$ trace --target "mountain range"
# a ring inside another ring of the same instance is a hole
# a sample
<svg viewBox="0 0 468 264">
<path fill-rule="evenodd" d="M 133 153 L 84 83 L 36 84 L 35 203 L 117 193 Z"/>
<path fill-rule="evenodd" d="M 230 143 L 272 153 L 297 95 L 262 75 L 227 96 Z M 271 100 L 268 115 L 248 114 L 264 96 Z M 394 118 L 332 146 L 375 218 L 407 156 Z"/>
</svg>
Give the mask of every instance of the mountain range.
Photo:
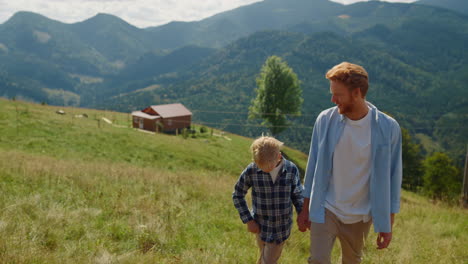
<svg viewBox="0 0 468 264">
<path fill-rule="evenodd" d="M 50 104 L 83 106 L 128 111 L 143 108 L 150 104 L 181 102 L 193 109 L 195 121 L 244 135 L 254 136 L 264 131 L 257 120 L 246 120 L 248 106 L 254 96 L 255 78 L 267 57 L 273 55 L 282 56 L 298 75 L 301 81 L 305 100 L 302 117 L 290 117 L 293 126 L 280 136 L 287 143 L 306 152 L 314 119 L 320 110 L 333 105 L 329 101 L 328 83 L 323 76 L 327 69 L 342 61 L 351 61 L 364 65 L 370 73 L 371 85 L 369 100 L 398 119 L 401 124 L 429 146 L 439 145 L 436 149 L 450 150 L 457 157 L 463 154 L 468 137 L 468 92 L 464 87 L 468 79 L 468 56 L 466 46 L 468 42 L 468 11 L 463 0 L 432 1 L 422 0 L 412 4 L 390 3 L 374 1 L 345 5 L 325 0 L 267 0 L 231 10 L 197 22 L 173 22 L 162 26 L 139 29 L 112 15 L 101 14 L 79 23 L 67 24 L 30 12 L 20 12 L 0 26 L 0 96 L 21 98 Z"/>
</svg>

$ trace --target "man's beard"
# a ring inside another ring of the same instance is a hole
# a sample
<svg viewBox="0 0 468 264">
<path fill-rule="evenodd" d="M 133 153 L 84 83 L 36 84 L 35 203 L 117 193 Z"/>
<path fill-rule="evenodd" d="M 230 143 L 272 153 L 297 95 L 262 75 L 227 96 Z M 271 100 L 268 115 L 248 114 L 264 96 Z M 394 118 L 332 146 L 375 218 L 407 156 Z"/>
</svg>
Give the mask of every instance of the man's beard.
<svg viewBox="0 0 468 264">
<path fill-rule="evenodd" d="M 355 101 L 352 97 L 349 103 L 341 104 L 338 108 L 339 113 L 343 115 L 349 113 L 353 112 L 353 111 L 355 108 Z"/>
<path fill-rule="evenodd" d="M 339 106 L 338 109 L 338 113 L 342 114 L 343 115 L 349 113 L 351 113 L 352 112 L 354 108 L 354 104 L 350 103 L 348 104 L 344 104 Z"/>
</svg>

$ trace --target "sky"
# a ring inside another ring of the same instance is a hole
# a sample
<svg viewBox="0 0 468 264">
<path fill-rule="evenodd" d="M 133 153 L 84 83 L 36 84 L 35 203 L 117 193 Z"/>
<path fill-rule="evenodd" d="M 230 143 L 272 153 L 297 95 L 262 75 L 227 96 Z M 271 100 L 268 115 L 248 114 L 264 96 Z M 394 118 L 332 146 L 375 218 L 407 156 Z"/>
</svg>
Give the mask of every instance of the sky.
<svg viewBox="0 0 468 264">
<path fill-rule="evenodd" d="M 73 23 L 85 20 L 99 13 L 105 13 L 117 16 L 129 23 L 135 26 L 142 28 L 161 25 L 173 21 L 197 21 L 221 12 L 233 9 L 243 5 L 246 5 L 261 1 L 262 0 L 203 0 L 199 1 L 195 0 L 0 0 L 0 24 L 5 22 L 15 13 L 19 11 L 29 11 L 41 14 L 49 18 L 66 23 Z M 350 4 L 363 0 L 332 0 L 339 3 Z M 385 0 L 388 2 L 413 2 L 416 0 Z"/>
</svg>

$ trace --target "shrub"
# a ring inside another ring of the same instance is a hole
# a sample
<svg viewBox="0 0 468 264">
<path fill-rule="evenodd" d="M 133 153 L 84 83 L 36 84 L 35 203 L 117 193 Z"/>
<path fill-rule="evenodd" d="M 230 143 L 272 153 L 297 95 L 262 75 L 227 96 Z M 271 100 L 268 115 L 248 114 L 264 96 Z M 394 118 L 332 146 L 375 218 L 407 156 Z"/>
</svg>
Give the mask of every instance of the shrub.
<svg viewBox="0 0 468 264">
<path fill-rule="evenodd" d="M 201 134 L 208 132 L 208 131 L 207 127 L 203 126 L 201 127 L 200 128 L 200 133 L 203 133 Z"/>
<path fill-rule="evenodd" d="M 424 184 L 423 188 L 426 194 L 435 199 L 444 199 L 453 200 L 457 198 L 461 189 L 461 172 L 453 164 L 453 162 L 445 153 L 437 152 L 427 158 L 424 163 L 425 171 L 423 178 Z"/>
</svg>

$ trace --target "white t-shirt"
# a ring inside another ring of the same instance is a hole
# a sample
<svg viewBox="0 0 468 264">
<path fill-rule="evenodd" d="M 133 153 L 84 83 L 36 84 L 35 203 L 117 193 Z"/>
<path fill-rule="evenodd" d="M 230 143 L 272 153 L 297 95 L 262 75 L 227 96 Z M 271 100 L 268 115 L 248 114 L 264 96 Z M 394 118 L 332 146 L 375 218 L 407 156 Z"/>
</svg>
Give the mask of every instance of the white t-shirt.
<svg viewBox="0 0 468 264">
<path fill-rule="evenodd" d="M 343 223 L 348 224 L 356 223 L 362 221 L 366 222 L 370 220 L 370 210 L 369 185 L 371 162 L 371 116 L 370 111 L 364 118 L 354 121 L 347 118 L 343 133 L 335 148 L 333 155 L 333 170 L 325 202 L 325 207 L 336 215 Z"/>
<path fill-rule="evenodd" d="M 274 184 L 276 180 L 279 174 L 279 173 L 283 166 L 283 161 L 281 161 L 280 164 L 271 171 L 270 170 L 270 175 L 272 179 L 272 180 Z"/>
</svg>

